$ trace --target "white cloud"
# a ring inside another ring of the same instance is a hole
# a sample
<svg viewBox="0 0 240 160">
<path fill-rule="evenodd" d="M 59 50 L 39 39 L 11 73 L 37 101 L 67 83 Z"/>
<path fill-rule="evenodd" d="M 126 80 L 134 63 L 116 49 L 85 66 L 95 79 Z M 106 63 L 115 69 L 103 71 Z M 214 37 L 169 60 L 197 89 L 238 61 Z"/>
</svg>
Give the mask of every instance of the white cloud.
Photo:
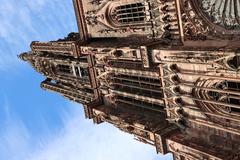
<svg viewBox="0 0 240 160">
<path fill-rule="evenodd" d="M 14 0 L 0 0 L 1 1 L 0 10 L 0 20 L 1 18 L 0 27 L 0 71 L 9 71 L 18 68 L 21 64 L 17 57 L 18 52 L 20 52 L 20 48 L 26 48 L 28 47 L 31 40 L 31 36 L 27 33 L 36 33 L 36 32 L 32 24 L 31 15 L 29 8 L 23 3 L 19 3 L 18 1 Z"/>
<path fill-rule="evenodd" d="M 58 0 L 50 0 L 52 1 L 44 0 L 0 0 L 0 65 L 0 71 L 13 69 L 17 66 L 21 66 L 19 62 L 21 61 L 17 60 L 17 55 L 21 52 L 30 50 L 29 46 L 31 42 L 37 40 L 42 41 L 46 41 L 61 38 L 67 34 L 66 32 L 72 32 L 76 25 L 75 17 L 74 17 L 72 4 L 71 0 L 61 2 L 60 4 Z"/>
<path fill-rule="evenodd" d="M 83 118 L 83 113 L 79 105 L 72 105 L 67 107 L 72 109 L 63 115 L 64 126 L 57 133 L 50 130 L 48 135 L 37 136 L 32 134 L 30 129 L 15 115 L 11 114 L 11 111 L 5 112 L 9 115 L 4 125 L 0 129 L 0 159 L 3 160 L 121 160 L 131 160 L 135 159 L 142 160 L 156 160 L 155 149 L 149 146 L 133 140 L 132 136 L 127 135 L 110 125 L 104 124 L 97 126 L 93 125 L 92 122 Z M 44 29 L 44 34 L 54 36 L 61 38 L 58 34 L 64 29 L 64 31 L 73 29 L 75 24 L 75 19 L 70 12 L 73 12 L 73 8 L 65 1 L 60 2 L 56 0 L 51 1 L 43 0 L 0 0 L 0 56 L 0 71 L 8 71 L 19 66 L 19 61 L 16 56 L 20 50 L 25 49 L 32 40 L 37 40 L 43 36 L 46 38 L 40 30 Z M 62 11 L 55 13 L 57 5 Z M 41 22 L 41 26 L 36 26 L 36 21 Z M 8 111 L 8 104 L 5 105 Z M 49 9 L 45 14 L 46 8 Z M 71 16 L 71 20 L 67 19 Z"/>
<path fill-rule="evenodd" d="M 131 160 L 135 159 L 142 160 L 150 160 L 171 159 L 171 156 L 164 156 L 166 157 L 156 156 L 154 148 L 136 141 L 129 135 L 122 132 L 110 125 L 106 124 L 102 124 L 97 126 L 92 124 L 92 122 L 83 118 L 83 112 L 79 105 L 74 104 L 68 107 L 72 110 L 63 114 L 64 127 L 57 132 L 47 135 L 43 135 L 40 139 L 31 135 L 22 122 L 18 119 L 14 118 L 15 120 L 6 124 L 4 131 L 0 133 L 0 159 L 17 160 L 66 160 L 118 160 Z"/>
<path fill-rule="evenodd" d="M 0 16 L 1 20 L 0 27 L 0 38 L 13 45 L 18 45 L 29 40 L 30 37 L 27 35 L 27 31 L 28 32 L 34 31 L 31 21 L 30 16 L 31 18 L 29 9 L 24 3 L 20 3 L 15 0 L 2 0 L 0 8 Z"/>
</svg>

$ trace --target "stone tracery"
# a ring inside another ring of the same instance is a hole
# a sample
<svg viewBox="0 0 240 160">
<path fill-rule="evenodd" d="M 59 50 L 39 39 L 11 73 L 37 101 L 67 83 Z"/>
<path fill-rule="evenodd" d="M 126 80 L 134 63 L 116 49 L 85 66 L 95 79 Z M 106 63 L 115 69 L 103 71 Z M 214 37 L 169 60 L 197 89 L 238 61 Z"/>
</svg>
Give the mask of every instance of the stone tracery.
<svg viewBox="0 0 240 160">
<path fill-rule="evenodd" d="M 217 24 L 227 29 L 232 30 L 236 29 L 240 29 L 240 1 L 236 0 L 204 0 L 201 2 L 201 6 L 205 14 L 211 19 L 214 24 Z"/>
<path fill-rule="evenodd" d="M 230 155 L 235 156 L 234 152 L 239 151 L 240 145 L 239 139 L 240 105 L 240 81 L 239 71 L 240 67 L 239 46 L 240 31 L 237 27 L 239 12 L 238 8 L 231 7 L 240 2 L 235 0 L 120 0 L 74 0 L 77 19 L 80 34 L 61 40 L 44 43 L 40 42 L 33 42 L 31 46 L 32 51 L 21 55 L 22 59 L 27 61 L 39 72 L 46 76 L 46 80 L 41 83 L 41 88 L 60 93 L 65 97 L 76 102 L 84 104 L 84 110 L 87 118 L 93 119 L 94 123 L 98 124 L 104 121 L 111 123 L 124 131 L 135 135 L 139 141 L 156 146 L 157 152 L 161 153 L 174 152 L 175 159 L 209 159 L 224 160 Z M 219 143 L 214 142 L 210 137 L 219 137 Z M 231 45 L 232 38 L 238 38 L 235 45 Z M 225 142 L 225 138 L 231 145 L 221 147 Z M 221 8 L 216 14 L 216 6 Z M 174 148 L 170 147 L 173 141 Z M 219 152 L 220 147 L 223 152 Z M 231 146 L 233 143 L 236 147 Z"/>
</svg>

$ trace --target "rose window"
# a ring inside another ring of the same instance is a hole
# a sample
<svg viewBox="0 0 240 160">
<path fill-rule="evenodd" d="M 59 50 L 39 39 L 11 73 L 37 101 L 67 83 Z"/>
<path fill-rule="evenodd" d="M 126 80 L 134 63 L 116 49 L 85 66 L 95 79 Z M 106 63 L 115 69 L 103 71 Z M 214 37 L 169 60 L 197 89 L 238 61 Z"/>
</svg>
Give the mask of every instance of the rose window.
<svg viewBox="0 0 240 160">
<path fill-rule="evenodd" d="M 240 1 L 238 0 L 203 0 L 198 2 L 202 4 L 200 4 L 204 14 L 215 24 L 219 25 L 226 29 L 231 30 L 233 30 L 240 29 Z"/>
</svg>

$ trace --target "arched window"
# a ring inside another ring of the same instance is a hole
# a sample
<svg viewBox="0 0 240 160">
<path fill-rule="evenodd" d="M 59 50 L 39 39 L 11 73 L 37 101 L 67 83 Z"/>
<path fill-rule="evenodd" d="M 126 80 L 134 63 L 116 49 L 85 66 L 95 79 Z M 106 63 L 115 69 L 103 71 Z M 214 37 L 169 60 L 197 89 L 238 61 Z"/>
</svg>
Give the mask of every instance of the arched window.
<svg viewBox="0 0 240 160">
<path fill-rule="evenodd" d="M 223 82 L 215 84 L 214 87 L 217 89 L 225 90 L 227 92 L 225 93 L 220 93 L 216 91 L 210 91 L 208 92 L 208 96 L 215 101 L 222 102 L 232 105 L 232 107 L 228 107 L 224 108 L 227 109 L 225 110 L 231 113 L 236 113 L 240 114 L 240 98 L 239 93 L 240 95 L 240 84 L 239 82 L 229 81 L 223 81 Z M 239 106 L 239 107 L 235 107 L 238 106 Z"/>
<path fill-rule="evenodd" d="M 112 13 L 112 18 L 114 21 L 123 25 L 127 25 L 132 24 L 141 23 L 145 21 L 145 7 L 143 3 L 133 3 L 129 4 L 121 5 L 115 8 Z"/>
<path fill-rule="evenodd" d="M 236 29 L 240 29 L 240 1 L 236 0 L 198 0 L 202 9 L 203 11 L 209 18 L 213 23 L 221 26 L 225 28 L 226 29 L 232 30 Z"/>
</svg>

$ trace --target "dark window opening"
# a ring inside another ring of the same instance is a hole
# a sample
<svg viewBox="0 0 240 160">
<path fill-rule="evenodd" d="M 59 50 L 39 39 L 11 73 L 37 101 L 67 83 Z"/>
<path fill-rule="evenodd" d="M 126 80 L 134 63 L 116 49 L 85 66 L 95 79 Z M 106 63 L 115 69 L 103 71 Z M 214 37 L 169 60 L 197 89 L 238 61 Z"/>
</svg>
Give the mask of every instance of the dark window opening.
<svg viewBox="0 0 240 160">
<path fill-rule="evenodd" d="M 88 77 L 89 75 L 88 69 L 86 68 L 84 68 L 80 67 L 80 73 L 81 77 Z"/>
<path fill-rule="evenodd" d="M 59 72 L 66 74 L 71 74 L 72 72 L 72 67 L 71 67 L 67 65 L 58 65 L 57 67 Z"/>
<path fill-rule="evenodd" d="M 208 92 L 209 97 L 210 97 L 215 100 L 219 100 L 221 95 L 217 92 L 211 91 Z"/>
<path fill-rule="evenodd" d="M 94 94 L 94 93 L 93 89 L 85 88 L 84 87 L 84 91 L 88 93 Z"/>
<path fill-rule="evenodd" d="M 240 113 L 240 109 L 238 108 L 231 108 L 231 112 L 238 113 Z"/>
<path fill-rule="evenodd" d="M 218 89 L 228 90 L 235 91 L 240 91 L 240 83 L 232 81 L 224 81 L 220 83 L 218 83 L 214 86 Z"/>
<path fill-rule="evenodd" d="M 240 56 L 235 56 L 231 58 L 227 61 L 227 62 L 230 67 L 235 70 L 238 70 L 240 67 Z"/>
<path fill-rule="evenodd" d="M 121 50 L 117 50 L 113 52 L 113 55 L 116 57 L 120 57 L 125 53 Z"/>
<path fill-rule="evenodd" d="M 160 79 L 154 79 L 150 77 L 149 78 L 147 77 L 136 76 L 130 75 L 119 75 L 114 77 L 122 79 L 124 79 L 129 81 L 130 79 L 130 82 L 135 81 L 139 83 L 137 84 L 146 82 L 146 84 L 150 84 L 154 85 L 159 84 L 160 86 Z"/>
<path fill-rule="evenodd" d="M 238 91 L 240 91 L 240 83 L 238 83 L 230 81 L 231 82 L 227 82 L 227 86 L 229 90 Z"/>
<path fill-rule="evenodd" d="M 228 98 L 228 102 L 231 104 L 238 105 L 240 105 L 240 99 L 230 98 Z"/>
<path fill-rule="evenodd" d="M 239 93 L 240 91 L 240 83 L 232 81 L 223 81 L 220 83 L 218 83 L 214 85 L 215 88 L 220 89 L 226 91 L 226 93 L 222 93 L 215 91 L 208 91 L 208 95 L 212 100 L 219 101 L 224 103 L 229 104 L 229 107 L 226 107 L 225 110 L 230 113 L 240 113 L 240 97 L 235 93 Z"/>
<path fill-rule="evenodd" d="M 80 77 L 80 72 L 78 67 L 75 67 L 76 76 L 79 77 Z"/>
<path fill-rule="evenodd" d="M 113 19 L 115 19 L 120 23 L 126 24 L 135 23 L 144 22 L 145 18 L 145 8 L 144 4 L 140 3 L 134 3 L 132 4 L 124 5 L 117 7 L 114 13 L 114 16 L 117 16 Z"/>
</svg>

